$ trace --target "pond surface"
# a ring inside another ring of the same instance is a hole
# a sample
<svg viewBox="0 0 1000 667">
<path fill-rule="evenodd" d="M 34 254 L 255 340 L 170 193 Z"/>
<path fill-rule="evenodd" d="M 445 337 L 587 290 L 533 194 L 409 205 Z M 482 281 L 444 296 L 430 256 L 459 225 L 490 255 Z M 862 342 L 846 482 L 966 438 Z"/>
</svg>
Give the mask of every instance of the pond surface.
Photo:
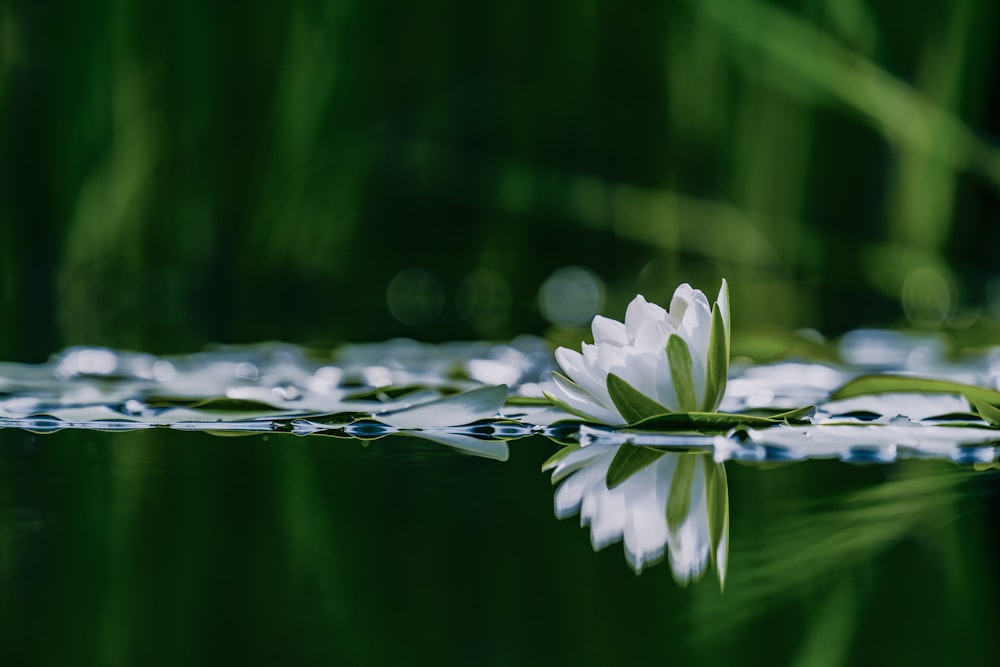
<svg viewBox="0 0 1000 667">
<path fill-rule="evenodd" d="M 998 621 L 995 450 L 988 426 L 955 397 L 881 397 L 881 412 L 816 400 L 853 371 L 844 367 L 809 365 L 736 368 L 728 407 L 820 405 L 808 423 L 722 433 L 627 431 L 561 422 L 532 400 L 549 369 L 533 341 L 514 346 L 417 349 L 405 359 L 406 343 L 353 349 L 347 357 L 313 360 L 297 348 L 228 350 L 172 360 L 98 350 L 70 350 L 41 367 L 3 366 L 0 441 L 0 658 L 5 665 L 544 664 L 993 664 L 990 639 Z M 500 418 L 466 420 L 483 406 L 499 382 L 511 387 Z"/>
</svg>

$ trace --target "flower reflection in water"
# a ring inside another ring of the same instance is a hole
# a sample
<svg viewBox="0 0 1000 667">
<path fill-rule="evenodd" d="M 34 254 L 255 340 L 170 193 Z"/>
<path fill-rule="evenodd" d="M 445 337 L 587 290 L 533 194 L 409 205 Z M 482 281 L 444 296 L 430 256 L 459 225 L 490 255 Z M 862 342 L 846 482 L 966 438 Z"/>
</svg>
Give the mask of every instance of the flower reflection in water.
<svg viewBox="0 0 1000 667">
<path fill-rule="evenodd" d="M 555 493 L 555 513 L 560 519 L 579 513 L 582 525 L 590 527 L 592 545 L 596 551 L 622 539 L 628 562 L 637 573 L 667 556 L 676 580 L 683 584 L 702 577 L 710 562 L 715 564 L 720 583 L 724 585 L 728 551 L 728 492 L 725 468 L 707 453 L 672 452 L 627 444 L 594 444 L 567 447 L 550 460 L 545 469 L 552 470 L 553 482 L 560 483 Z"/>
</svg>

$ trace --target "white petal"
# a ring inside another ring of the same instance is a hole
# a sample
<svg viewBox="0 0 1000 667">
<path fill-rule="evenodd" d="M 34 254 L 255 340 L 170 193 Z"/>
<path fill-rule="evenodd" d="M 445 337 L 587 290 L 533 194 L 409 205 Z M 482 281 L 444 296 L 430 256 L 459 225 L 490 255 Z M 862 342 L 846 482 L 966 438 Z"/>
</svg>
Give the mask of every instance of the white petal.
<svg viewBox="0 0 1000 667">
<path fill-rule="evenodd" d="M 624 346 L 628 344 L 628 338 L 625 325 L 615 320 L 598 315 L 593 318 L 592 325 L 592 330 L 595 343 L 600 343 L 611 344 L 619 346 Z"/>
<path fill-rule="evenodd" d="M 730 324 L 730 310 L 728 284 L 724 278 L 717 298 L 717 302 L 720 308 L 726 328 L 727 332 L 731 331 Z"/>
<path fill-rule="evenodd" d="M 625 358 L 619 376 L 634 388 L 647 397 L 658 402 L 657 379 L 658 366 L 657 355 L 650 353 L 636 353 Z"/>
<path fill-rule="evenodd" d="M 682 320 L 689 305 L 694 299 L 695 290 L 687 283 L 683 283 L 676 288 L 669 306 L 669 314 L 678 320 Z"/>
<path fill-rule="evenodd" d="M 666 312 L 663 308 L 657 305 L 646 301 L 641 295 L 637 295 L 629 305 L 626 312 L 625 321 L 626 330 L 630 341 L 634 341 L 636 335 L 640 327 L 644 322 L 651 321 L 658 321 L 664 319 Z"/>
<path fill-rule="evenodd" d="M 703 298 L 696 300 L 689 305 L 681 324 L 681 331 L 683 336 L 691 349 L 692 355 L 702 359 L 704 363 L 707 359 L 711 331 L 712 313 L 707 301 Z"/>
<path fill-rule="evenodd" d="M 654 321 L 648 321 L 641 324 L 635 334 L 634 339 L 634 347 L 637 352 L 642 353 L 656 353 L 664 348 L 668 334 L 662 322 Z"/>
<path fill-rule="evenodd" d="M 611 406 L 606 406 L 600 403 L 590 395 L 568 384 L 557 375 L 553 375 L 554 388 L 551 394 L 568 405 L 567 406 L 599 423 L 614 425 L 622 425 L 626 422 L 619 412 Z"/>
<path fill-rule="evenodd" d="M 609 408 L 612 404 L 606 388 L 606 374 L 595 366 L 594 362 L 587 359 L 596 357 L 596 349 L 591 345 L 583 345 L 584 351 L 583 355 L 567 348 L 557 348 L 556 353 L 556 359 L 565 372 L 567 376 L 593 397 L 597 403 Z"/>
</svg>

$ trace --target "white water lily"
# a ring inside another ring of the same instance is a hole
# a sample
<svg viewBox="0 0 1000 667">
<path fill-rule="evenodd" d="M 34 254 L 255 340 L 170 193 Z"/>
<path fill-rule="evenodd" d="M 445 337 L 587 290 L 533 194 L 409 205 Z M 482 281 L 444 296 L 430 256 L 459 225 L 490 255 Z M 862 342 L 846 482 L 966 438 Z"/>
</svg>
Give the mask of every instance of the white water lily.
<svg viewBox="0 0 1000 667">
<path fill-rule="evenodd" d="M 546 395 L 559 407 L 587 419 L 612 425 L 633 423 L 646 417 L 669 412 L 711 412 L 717 409 L 724 395 L 728 371 L 730 340 L 730 322 L 727 283 L 723 280 L 716 303 L 711 307 L 704 294 L 685 283 L 676 288 L 668 311 L 639 295 L 628 305 L 624 323 L 597 315 L 592 324 L 594 344 L 582 344 L 582 353 L 562 347 L 556 351 L 556 359 L 566 375 L 553 373 L 554 390 Z"/>
</svg>

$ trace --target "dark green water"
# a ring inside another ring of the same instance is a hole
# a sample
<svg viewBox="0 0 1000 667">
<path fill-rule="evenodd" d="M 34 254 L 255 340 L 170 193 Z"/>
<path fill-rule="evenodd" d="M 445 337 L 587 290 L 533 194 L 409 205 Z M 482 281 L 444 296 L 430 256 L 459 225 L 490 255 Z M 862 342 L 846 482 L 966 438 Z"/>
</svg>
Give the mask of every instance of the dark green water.
<svg viewBox="0 0 1000 667">
<path fill-rule="evenodd" d="M 423 441 L 400 438 L 369 442 L 286 435 L 227 437 L 159 430 L 124 434 L 72 431 L 46 435 L 0 430 L 0 656 L 3 665 L 582 664 L 992 664 L 989 638 L 998 620 L 991 513 L 996 476 L 942 462 L 906 462 L 869 468 L 821 460 L 770 468 L 727 463 L 731 509 L 730 564 L 724 592 L 713 574 L 681 588 L 664 562 L 637 576 L 627 566 L 619 543 L 595 554 L 576 519 L 555 520 L 550 480 L 538 470 L 555 446 L 541 437 L 512 442 L 509 463 L 467 457 Z"/>
</svg>

